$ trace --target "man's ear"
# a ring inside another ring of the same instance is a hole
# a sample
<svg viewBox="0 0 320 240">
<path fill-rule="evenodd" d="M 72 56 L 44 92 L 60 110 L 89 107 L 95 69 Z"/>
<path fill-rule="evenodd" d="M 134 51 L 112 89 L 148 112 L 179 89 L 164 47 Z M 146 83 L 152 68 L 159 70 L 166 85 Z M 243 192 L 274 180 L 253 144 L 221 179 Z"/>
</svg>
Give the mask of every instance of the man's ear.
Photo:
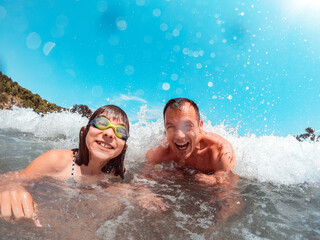
<svg viewBox="0 0 320 240">
<path fill-rule="evenodd" d="M 126 150 L 128 147 L 127 143 L 126 145 L 125 143 L 123 150 Z"/>
<path fill-rule="evenodd" d="M 203 120 L 201 118 L 199 124 L 200 131 L 203 131 Z"/>
</svg>

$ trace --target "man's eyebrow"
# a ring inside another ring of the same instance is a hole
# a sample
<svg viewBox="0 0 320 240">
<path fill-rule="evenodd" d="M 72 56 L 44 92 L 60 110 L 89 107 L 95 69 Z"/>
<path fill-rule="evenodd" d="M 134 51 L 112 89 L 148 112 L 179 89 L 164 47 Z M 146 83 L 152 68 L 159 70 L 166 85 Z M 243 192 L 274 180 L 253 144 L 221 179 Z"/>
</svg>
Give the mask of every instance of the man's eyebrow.
<svg viewBox="0 0 320 240">
<path fill-rule="evenodd" d="M 165 126 L 169 125 L 173 125 L 174 124 L 169 121 L 167 121 L 166 123 L 165 121 Z"/>
<path fill-rule="evenodd" d="M 184 124 L 192 124 L 194 123 L 190 120 L 186 120 L 186 121 L 181 122 Z"/>
<path fill-rule="evenodd" d="M 187 124 L 191 124 L 194 125 L 192 121 L 190 120 L 185 120 L 187 121 L 182 121 L 178 124 L 180 125 L 183 124 L 183 125 Z M 166 122 L 165 125 L 165 126 L 170 125 L 174 125 L 174 124 L 170 122 Z"/>
</svg>

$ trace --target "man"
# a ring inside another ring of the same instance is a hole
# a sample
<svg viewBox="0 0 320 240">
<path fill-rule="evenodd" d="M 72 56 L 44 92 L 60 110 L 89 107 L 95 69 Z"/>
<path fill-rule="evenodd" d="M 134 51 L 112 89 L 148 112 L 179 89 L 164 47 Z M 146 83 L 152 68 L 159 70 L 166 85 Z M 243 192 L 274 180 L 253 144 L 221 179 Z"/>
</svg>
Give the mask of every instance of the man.
<svg viewBox="0 0 320 240">
<path fill-rule="evenodd" d="M 195 176 L 196 180 L 208 184 L 217 184 L 221 183 L 227 178 L 227 174 L 234 168 L 235 162 L 235 155 L 231 144 L 226 139 L 216 134 L 203 131 L 203 122 L 200 118 L 199 110 L 197 106 L 192 100 L 185 98 L 176 98 L 168 101 L 164 108 L 163 115 L 164 118 L 165 132 L 167 139 L 166 143 L 148 151 L 147 156 L 148 163 L 155 165 L 160 163 L 173 161 L 181 168 L 189 168 L 200 171 Z"/>
</svg>

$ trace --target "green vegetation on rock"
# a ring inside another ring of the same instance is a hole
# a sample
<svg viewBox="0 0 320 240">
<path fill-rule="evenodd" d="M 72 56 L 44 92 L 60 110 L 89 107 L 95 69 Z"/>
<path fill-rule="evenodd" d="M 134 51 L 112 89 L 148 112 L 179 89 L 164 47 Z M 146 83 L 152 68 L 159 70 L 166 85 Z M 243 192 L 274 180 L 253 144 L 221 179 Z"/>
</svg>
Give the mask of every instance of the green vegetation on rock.
<svg viewBox="0 0 320 240">
<path fill-rule="evenodd" d="M 10 109 L 14 105 L 21 107 L 28 108 L 32 108 L 35 112 L 40 113 L 57 112 L 55 111 L 67 110 L 55 104 L 51 103 L 46 100 L 41 98 L 38 94 L 34 94 L 29 90 L 22 87 L 16 82 L 12 81 L 12 79 L 5 75 L 0 72 L 0 109 Z"/>
</svg>

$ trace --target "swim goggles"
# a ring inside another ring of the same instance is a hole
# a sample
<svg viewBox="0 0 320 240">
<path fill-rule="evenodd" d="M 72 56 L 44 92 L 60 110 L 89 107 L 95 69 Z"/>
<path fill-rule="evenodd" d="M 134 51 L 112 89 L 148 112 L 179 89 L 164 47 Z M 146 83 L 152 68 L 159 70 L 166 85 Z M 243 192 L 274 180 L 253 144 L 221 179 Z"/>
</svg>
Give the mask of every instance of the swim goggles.
<svg viewBox="0 0 320 240">
<path fill-rule="evenodd" d="M 115 126 L 111 124 L 110 120 L 102 116 L 100 116 L 90 121 L 89 125 L 91 125 L 101 130 L 104 130 L 109 128 L 112 127 L 116 136 L 121 139 L 126 140 L 129 138 L 129 133 L 127 129 L 123 126 L 121 125 L 117 125 Z"/>
</svg>

